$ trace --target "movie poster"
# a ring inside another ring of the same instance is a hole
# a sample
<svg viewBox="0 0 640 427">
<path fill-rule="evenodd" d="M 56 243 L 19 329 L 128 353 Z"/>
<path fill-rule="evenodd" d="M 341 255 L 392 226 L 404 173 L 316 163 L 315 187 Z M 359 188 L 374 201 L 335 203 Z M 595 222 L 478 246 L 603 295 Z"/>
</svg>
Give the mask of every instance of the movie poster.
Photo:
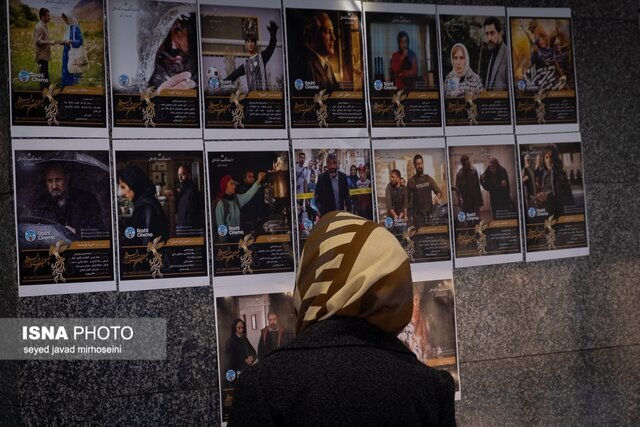
<svg viewBox="0 0 640 427">
<path fill-rule="evenodd" d="M 269 141 L 269 149 L 265 149 L 264 141 L 244 141 L 241 148 L 237 142 L 207 142 L 207 162 L 209 183 L 210 209 L 213 238 L 214 285 L 225 284 L 217 277 L 224 276 L 293 272 L 293 256 L 292 221 L 288 140 Z M 287 280 L 294 280 L 290 273 Z M 261 278 L 261 283 L 268 279 Z"/>
<path fill-rule="evenodd" d="M 205 139 L 242 138 L 287 138 L 286 113 L 284 101 L 284 42 L 281 15 L 280 0 L 206 0 L 206 4 L 200 3 L 201 60 L 204 96 Z"/>
<path fill-rule="evenodd" d="M 108 7 L 110 58 L 113 116 L 113 138 L 201 138 L 199 92 L 197 14 L 195 1 L 180 3 L 156 0 L 109 0 Z"/>
<path fill-rule="evenodd" d="M 19 296 L 30 296 L 116 290 L 114 277 L 111 193 L 109 163 L 109 142 L 105 139 L 88 141 L 84 140 L 70 141 L 52 139 L 45 141 L 27 140 L 13 141 L 16 236 L 18 260 Z"/>
<path fill-rule="evenodd" d="M 9 49 L 11 100 L 11 132 L 13 137 L 37 137 L 41 136 L 66 137 L 107 137 L 106 117 L 104 25 L 102 0 L 87 2 L 79 0 L 36 0 L 16 1 L 7 1 L 9 28 Z"/>
<path fill-rule="evenodd" d="M 317 9 L 319 3 L 312 0 L 285 0 L 285 11 L 288 64 L 289 109 L 291 128 L 291 137 L 295 138 L 337 136 L 368 136 L 364 96 L 365 81 L 362 36 L 362 20 L 360 3 L 341 0 L 322 1 L 322 9 Z"/>
<path fill-rule="evenodd" d="M 446 136 L 455 135 L 513 133 L 509 87 L 509 50 L 504 7 L 438 6 L 440 34 L 445 124 L 445 132 Z"/>
<path fill-rule="evenodd" d="M 449 272 L 448 277 L 435 280 L 415 281 L 413 285 L 413 313 L 410 321 L 398 337 L 416 356 L 418 360 L 427 366 L 449 372 L 453 377 L 455 384 L 455 400 L 461 400 L 461 392 L 459 366 L 457 352 L 457 339 L 455 305 L 455 293 L 451 269 Z"/>
<path fill-rule="evenodd" d="M 445 262 L 450 270 L 452 265 L 450 233 L 448 181 L 444 138 L 427 139 L 373 140 L 377 216 L 378 222 L 396 236 L 412 263 L 422 263 Z"/>
<path fill-rule="evenodd" d="M 581 138 L 579 133 L 525 135 L 518 137 L 520 166 L 525 224 L 527 261 L 533 261 L 585 255 L 589 255 L 586 215 L 584 173 L 582 158 Z"/>
<path fill-rule="evenodd" d="M 453 204 L 454 240 L 455 266 L 462 267 L 522 261 L 522 251 L 518 197 L 517 173 L 515 157 L 515 143 L 513 135 L 494 135 L 486 136 L 448 138 L 449 169 L 451 184 L 451 199 Z"/>
<path fill-rule="evenodd" d="M 372 123 L 372 136 L 414 136 L 443 135 L 439 86 L 440 82 L 439 76 L 435 6 L 429 5 L 420 5 L 373 3 L 367 2 L 363 4 L 365 12 L 369 83 L 368 90 Z"/>
<path fill-rule="evenodd" d="M 298 256 L 301 254 L 304 244 L 315 224 L 324 214 L 336 210 L 344 210 L 368 219 L 373 220 L 373 190 L 369 143 L 369 139 L 357 139 L 345 140 L 333 139 L 328 141 L 308 140 L 293 140 L 295 197 L 295 207 L 297 223 L 298 245 Z M 337 179 L 337 184 L 332 183 Z"/>
<path fill-rule="evenodd" d="M 216 288 L 216 312 L 218 369 L 220 392 L 221 424 L 226 425 L 233 400 L 233 391 L 243 371 L 250 366 L 259 363 L 264 356 L 289 343 L 295 337 L 296 317 L 293 302 L 293 281 L 288 284 L 266 291 L 259 285 L 252 284 L 242 287 L 228 287 Z"/>
<path fill-rule="evenodd" d="M 516 133 L 521 134 L 578 131 L 578 105 L 570 9 L 508 8 L 513 78 L 513 88 L 515 96 L 515 115 Z"/>
<path fill-rule="evenodd" d="M 151 141 L 156 149 L 143 151 L 133 146 L 132 141 L 114 141 L 117 203 L 117 220 L 118 226 L 120 290 L 126 291 L 209 285 L 206 237 L 205 200 L 203 153 L 201 140 L 180 140 L 180 147 L 176 149 L 174 141 Z"/>
</svg>

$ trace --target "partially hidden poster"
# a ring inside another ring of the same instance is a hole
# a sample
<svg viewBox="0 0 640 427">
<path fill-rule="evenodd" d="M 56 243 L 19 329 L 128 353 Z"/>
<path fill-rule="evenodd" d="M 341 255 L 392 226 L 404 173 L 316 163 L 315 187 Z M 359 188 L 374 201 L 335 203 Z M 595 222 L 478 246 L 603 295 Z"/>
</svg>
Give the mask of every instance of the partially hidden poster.
<svg viewBox="0 0 640 427">
<path fill-rule="evenodd" d="M 357 139 L 334 139 L 325 141 L 311 140 L 293 140 L 295 200 L 296 231 L 298 236 L 298 256 L 300 256 L 308 236 L 319 219 L 327 213 L 336 210 L 343 210 L 373 220 L 373 181 L 370 159 L 369 139 Z"/>
<path fill-rule="evenodd" d="M 586 200 L 581 138 L 579 133 L 524 135 L 518 137 L 519 154 L 525 223 L 526 249 L 526 261 L 532 261 L 584 255 L 589 255 Z"/>
<path fill-rule="evenodd" d="M 198 71 L 199 51 L 197 29 L 197 11 L 195 2 L 174 2 L 150 0 L 113 0 L 108 3 L 111 91 L 113 117 L 112 132 L 114 138 L 195 138 L 202 137 L 199 100 L 200 78 Z"/>
<path fill-rule="evenodd" d="M 244 370 L 258 363 L 268 354 L 288 344 L 295 336 L 296 316 L 293 303 L 293 279 L 288 283 L 266 286 L 255 281 L 239 286 L 227 286 L 215 289 L 216 328 L 217 332 L 218 380 L 220 389 L 220 407 L 221 425 L 225 426 L 229 419 L 235 388 Z"/>
<path fill-rule="evenodd" d="M 105 62 L 105 36 L 102 0 L 88 2 L 76 0 L 28 0 L 7 2 L 8 11 L 11 112 L 11 131 L 13 137 L 108 137 L 107 120 Z"/>
<path fill-rule="evenodd" d="M 283 138 L 287 137 L 284 89 L 284 44 L 280 1 L 239 0 L 208 0 L 200 5 L 201 62 L 203 81 L 205 139 L 220 139 Z"/>
<path fill-rule="evenodd" d="M 16 218 L 16 237 L 18 258 L 19 296 L 27 296 L 115 290 L 112 221 L 112 203 L 109 164 L 109 142 L 105 139 L 89 141 L 85 140 L 66 141 L 51 139 L 46 141 L 36 140 L 13 141 Z"/>
<path fill-rule="evenodd" d="M 259 281 L 293 280 L 293 231 L 288 141 L 284 140 L 269 141 L 269 149 L 263 141 L 244 141 L 240 144 L 228 141 L 206 142 L 210 208 L 212 231 L 214 278 L 214 286 L 232 283 L 232 276 L 261 275 Z"/>
<path fill-rule="evenodd" d="M 435 5 L 398 4 L 365 2 L 363 5 L 365 14 L 367 47 L 369 108 L 371 112 L 372 136 L 443 136 L 441 109 Z"/>
<path fill-rule="evenodd" d="M 492 136 L 456 137 L 447 139 L 451 185 L 450 189 L 453 206 L 452 212 L 454 228 L 453 234 L 455 266 L 462 267 L 523 261 L 520 219 L 518 199 L 517 171 L 515 159 L 515 141 L 513 135 L 491 135 Z"/>
<path fill-rule="evenodd" d="M 144 150 L 128 140 L 118 140 L 113 142 L 117 200 L 118 248 L 120 283 L 121 291 L 197 286 L 209 284 L 207 251 L 203 149 L 201 140 L 182 140 L 179 147 L 172 141 L 153 140 L 154 150 Z"/>
<path fill-rule="evenodd" d="M 444 263 L 450 270 L 452 266 L 448 184 L 448 178 L 444 137 L 424 139 L 380 140 L 372 140 L 374 164 L 377 216 L 378 222 L 394 234 L 405 250 L 412 263 Z"/>
<path fill-rule="evenodd" d="M 502 134 L 513 133 L 509 77 L 509 52 L 507 30 L 505 23 L 505 11 L 504 7 L 476 6 L 437 6 L 440 30 L 440 44 L 444 101 L 445 135 Z"/>
<path fill-rule="evenodd" d="M 344 137 L 368 136 L 365 103 L 365 82 L 364 49 L 362 41 L 362 16 L 360 3 L 338 0 L 325 1 L 321 5 L 311 0 L 288 0 L 284 2 L 285 10 L 288 72 L 289 107 L 291 134 L 293 138 L 323 137 L 327 136 Z"/>
<path fill-rule="evenodd" d="M 513 65 L 513 83 L 516 133 L 521 134 L 564 132 L 575 132 L 579 130 L 578 121 L 578 103 L 571 16 L 571 9 L 517 8 L 507 8 L 510 31 L 511 56 Z"/>
</svg>

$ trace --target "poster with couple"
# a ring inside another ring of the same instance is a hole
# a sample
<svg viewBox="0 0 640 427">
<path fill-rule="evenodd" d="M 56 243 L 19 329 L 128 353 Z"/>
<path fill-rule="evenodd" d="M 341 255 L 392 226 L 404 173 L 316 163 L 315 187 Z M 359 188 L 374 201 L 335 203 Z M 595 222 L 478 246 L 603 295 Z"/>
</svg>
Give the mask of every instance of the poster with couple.
<svg viewBox="0 0 640 427">
<path fill-rule="evenodd" d="M 88 2 L 76 0 L 27 0 L 7 2 L 9 35 L 9 80 L 10 88 L 11 132 L 13 137 L 108 137 L 107 125 L 105 50 L 103 0 Z"/>
</svg>

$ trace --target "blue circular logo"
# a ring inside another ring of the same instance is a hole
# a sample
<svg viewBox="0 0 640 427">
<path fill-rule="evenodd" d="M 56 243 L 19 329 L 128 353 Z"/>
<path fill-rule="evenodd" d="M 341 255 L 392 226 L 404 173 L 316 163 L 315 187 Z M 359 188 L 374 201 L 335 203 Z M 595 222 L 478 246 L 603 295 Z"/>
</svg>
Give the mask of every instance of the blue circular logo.
<svg viewBox="0 0 640 427">
<path fill-rule="evenodd" d="M 457 218 L 459 222 L 464 222 L 466 220 L 466 216 L 465 212 L 460 211 L 458 214 Z"/>
<path fill-rule="evenodd" d="M 310 231 L 313 227 L 313 223 L 312 221 L 308 219 L 304 219 L 303 222 L 303 226 L 305 230 Z"/>
<path fill-rule="evenodd" d="M 216 89 L 220 86 L 220 82 L 219 79 L 211 77 L 208 82 L 210 88 L 215 89 Z"/>
<path fill-rule="evenodd" d="M 300 79 L 296 79 L 294 83 L 295 88 L 298 90 L 302 90 L 304 86 L 304 84 L 302 80 Z"/>
<path fill-rule="evenodd" d="M 517 84 L 518 89 L 521 90 L 525 90 L 526 88 L 526 84 L 524 80 L 519 80 Z"/>
<path fill-rule="evenodd" d="M 380 91 L 382 89 L 383 85 L 382 81 L 378 80 L 375 80 L 374 85 L 374 89 L 378 91 Z"/>
<path fill-rule="evenodd" d="M 218 234 L 218 235 L 222 237 L 227 235 L 228 231 L 228 230 L 227 226 L 223 225 L 219 225 L 217 230 Z"/>
<path fill-rule="evenodd" d="M 36 239 L 37 235 L 35 231 L 30 229 L 27 229 L 25 233 L 25 238 L 28 242 L 32 242 Z"/>
<path fill-rule="evenodd" d="M 228 370 L 225 375 L 226 379 L 230 382 L 234 381 L 237 377 L 236 372 L 233 370 Z"/>
<path fill-rule="evenodd" d="M 448 82 L 448 86 L 450 90 L 455 90 L 457 86 L 457 83 L 455 81 L 451 80 Z"/>
<path fill-rule="evenodd" d="M 131 239 L 135 237 L 135 229 L 132 227 L 130 226 L 126 228 L 124 232 L 125 236 L 127 239 Z"/>
<path fill-rule="evenodd" d="M 129 75 L 123 74 L 119 76 L 118 80 L 120 85 L 123 86 L 128 86 L 130 83 Z"/>
<path fill-rule="evenodd" d="M 392 228 L 394 223 L 392 217 L 386 217 L 384 223 L 386 228 Z"/>
<path fill-rule="evenodd" d="M 30 77 L 29 72 L 25 71 L 27 70 L 22 70 L 18 75 L 18 80 L 21 82 L 25 83 L 29 81 Z"/>
<path fill-rule="evenodd" d="M 536 208 L 532 207 L 531 206 L 528 210 L 528 216 L 531 218 L 535 218 L 537 212 Z"/>
</svg>

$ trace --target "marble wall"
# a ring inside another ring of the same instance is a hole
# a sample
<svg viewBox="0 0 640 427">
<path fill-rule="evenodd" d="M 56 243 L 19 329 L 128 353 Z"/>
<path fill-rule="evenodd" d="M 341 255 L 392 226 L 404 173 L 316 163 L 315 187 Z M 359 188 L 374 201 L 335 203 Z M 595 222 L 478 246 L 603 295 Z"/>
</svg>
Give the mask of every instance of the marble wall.
<svg viewBox="0 0 640 427">
<path fill-rule="evenodd" d="M 462 397 L 456 408 L 459 425 L 634 425 L 640 420 L 640 242 L 635 215 L 640 209 L 640 119 L 640 64 L 638 2 L 634 0 L 612 1 L 547 0 L 533 1 L 448 1 L 440 3 L 572 8 L 587 189 L 591 254 L 587 257 L 455 270 Z M 167 359 L 163 361 L 97 362 L 83 361 L 17 362 L 0 360 L 0 424 L 141 424 L 168 423 L 217 425 L 218 401 L 213 296 L 210 288 L 56 296 L 18 299 L 15 278 L 15 246 L 9 129 L 7 43 L 4 36 L 0 46 L 0 195 L 0 317 L 163 317 L 167 319 Z M 0 9 L 0 31 L 6 34 L 6 9 Z"/>
</svg>

